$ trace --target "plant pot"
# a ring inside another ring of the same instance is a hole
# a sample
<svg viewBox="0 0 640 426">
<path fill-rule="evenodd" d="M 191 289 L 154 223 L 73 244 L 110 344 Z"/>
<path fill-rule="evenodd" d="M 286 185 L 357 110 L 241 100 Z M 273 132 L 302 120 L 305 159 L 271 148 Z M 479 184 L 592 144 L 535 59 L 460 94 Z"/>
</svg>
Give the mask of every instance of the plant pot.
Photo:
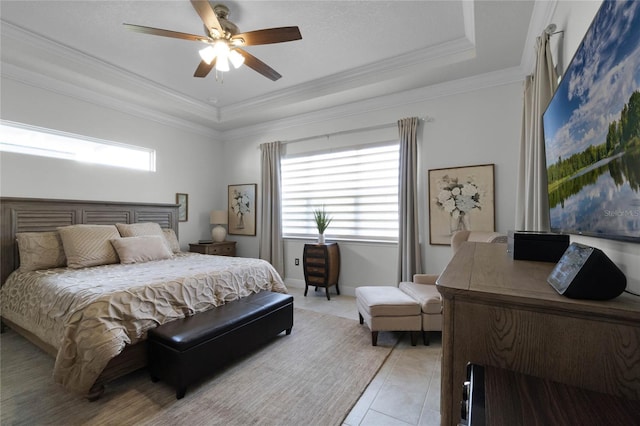
<svg viewBox="0 0 640 426">
<path fill-rule="evenodd" d="M 318 243 L 320 244 L 324 244 L 325 242 L 325 238 L 324 234 L 319 234 L 318 237 Z"/>
</svg>

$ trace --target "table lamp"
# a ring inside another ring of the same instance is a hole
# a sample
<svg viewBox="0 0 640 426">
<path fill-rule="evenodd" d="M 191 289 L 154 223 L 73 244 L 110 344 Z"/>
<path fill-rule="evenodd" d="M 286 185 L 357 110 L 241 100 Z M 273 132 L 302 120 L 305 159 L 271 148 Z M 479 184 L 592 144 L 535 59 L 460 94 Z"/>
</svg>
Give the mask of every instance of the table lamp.
<svg viewBox="0 0 640 426">
<path fill-rule="evenodd" d="M 228 223 L 228 216 L 226 210 L 213 210 L 210 215 L 210 224 L 216 225 L 211 231 L 213 242 L 224 242 L 227 232 L 224 226 Z"/>
</svg>

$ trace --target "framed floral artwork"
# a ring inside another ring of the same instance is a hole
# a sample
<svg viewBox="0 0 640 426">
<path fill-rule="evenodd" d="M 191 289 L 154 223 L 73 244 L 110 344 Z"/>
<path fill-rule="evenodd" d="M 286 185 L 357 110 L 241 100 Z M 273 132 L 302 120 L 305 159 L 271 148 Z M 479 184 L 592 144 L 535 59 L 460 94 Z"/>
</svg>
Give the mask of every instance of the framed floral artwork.
<svg viewBox="0 0 640 426">
<path fill-rule="evenodd" d="M 235 235 L 247 235 L 256 236 L 256 192 L 257 184 L 241 184 L 237 185 L 228 185 L 228 234 Z"/>
<path fill-rule="evenodd" d="M 458 230 L 482 231 L 493 232 L 495 228 L 494 181 L 494 164 L 436 169 L 428 170 L 430 245 L 450 245 L 451 235 Z"/>
<path fill-rule="evenodd" d="M 179 206 L 178 211 L 178 218 L 179 222 L 184 222 L 188 221 L 188 194 L 184 193 L 176 193 L 176 202 Z"/>
</svg>

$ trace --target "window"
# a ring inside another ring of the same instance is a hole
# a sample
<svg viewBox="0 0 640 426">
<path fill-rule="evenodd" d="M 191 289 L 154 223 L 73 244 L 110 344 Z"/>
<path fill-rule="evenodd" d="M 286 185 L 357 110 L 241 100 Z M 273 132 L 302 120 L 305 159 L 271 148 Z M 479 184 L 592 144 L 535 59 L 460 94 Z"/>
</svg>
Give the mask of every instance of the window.
<svg viewBox="0 0 640 426">
<path fill-rule="evenodd" d="M 398 194 L 399 142 L 388 143 L 293 157 L 282 159 L 282 191 L 283 237 L 313 238 L 317 237 L 317 230 L 313 217 L 313 210 L 323 206 L 333 219 L 326 233 L 329 239 L 358 240 L 398 241 Z"/>
<path fill-rule="evenodd" d="M 6 121 L 1 121 L 0 126 L 0 151 L 65 159 L 149 171 L 155 171 L 155 150 L 113 142 L 47 129 Z"/>
</svg>

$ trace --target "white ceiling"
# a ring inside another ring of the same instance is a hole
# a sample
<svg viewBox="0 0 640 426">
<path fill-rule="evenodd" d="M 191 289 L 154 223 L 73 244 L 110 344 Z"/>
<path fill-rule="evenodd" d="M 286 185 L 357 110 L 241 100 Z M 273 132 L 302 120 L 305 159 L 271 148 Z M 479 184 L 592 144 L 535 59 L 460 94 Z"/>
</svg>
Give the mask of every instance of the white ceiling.
<svg viewBox="0 0 640 426">
<path fill-rule="evenodd" d="M 61 1 L 1 0 L 0 5 L 2 32 L 2 75 L 8 77 L 93 100 L 99 99 L 112 105 L 151 111 L 169 119 L 216 131 L 222 131 L 390 94 L 521 66 L 524 48 L 531 42 L 530 27 L 535 14 L 534 1 L 445 0 L 441 1 L 219 1 L 230 8 L 229 19 L 238 25 L 241 32 L 265 28 L 297 25 L 304 39 L 285 43 L 246 47 L 248 51 L 284 76 L 275 83 L 245 66 L 224 74 L 224 81 L 216 81 L 214 71 L 204 79 L 192 77 L 199 60 L 200 43 L 126 31 L 122 24 L 129 23 L 201 35 L 203 30 L 202 22 L 189 1 Z"/>
</svg>

